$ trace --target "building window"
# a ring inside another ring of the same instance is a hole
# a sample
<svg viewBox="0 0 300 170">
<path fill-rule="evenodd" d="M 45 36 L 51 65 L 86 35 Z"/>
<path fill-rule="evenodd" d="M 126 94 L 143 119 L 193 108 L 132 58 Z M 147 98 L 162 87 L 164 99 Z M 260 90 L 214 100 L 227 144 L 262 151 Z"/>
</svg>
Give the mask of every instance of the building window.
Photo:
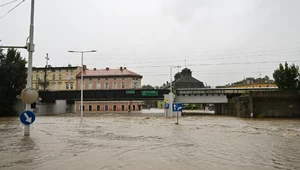
<svg viewBox="0 0 300 170">
<path fill-rule="evenodd" d="M 36 90 L 39 90 L 39 84 L 36 84 Z"/>
<path fill-rule="evenodd" d="M 73 83 L 70 84 L 70 88 L 72 91 L 73 87 Z"/>
<path fill-rule="evenodd" d="M 109 87 L 109 85 L 107 81 L 105 84 L 105 89 L 108 89 Z"/>
<path fill-rule="evenodd" d="M 138 83 L 136 82 L 134 82 L 132 88 L 138 88 Z"/>
<path fill-rule="evenodd" d="M 117 84 L 118 83 L 114 82 L 113 87 L 115 90 L 117 88 Z"/>
<path fill-rule="evenodd" d="M 67 82 L 66 84 L 66 90 L 70 89 L 69 88 L 69 84 Z"/>
<path fill-rule="evenodd" d="M 100 105 L 97 105 L 97 111 L 100 111 Z"/>
<path fill-rule="evenodd" d="M 137 110 L 136 109 L 135 105 L 133 105 L 133 111 Z"/>
<path fill-rule="evenodd" d="M 36 81 L 40 80 L 39 79 L 39 75 L 37 73 L 36 75 Z"/>
<path fill-rule="evenodd" d="M 129 104 L 128 107 L 129 112 L 131 108 Z"/>
<path fill-rule="evenodd" d="M 92 80 L 91 78 L 89 81 L 89 89 L 92 89 L 92 84 L 93 86 Z"/>
<path fill-rule="evenodd" d="M 108 111 L 108 105 L 105 105 L 105 111 Z"/>
<path fill-rule="evenodd" d="M 59 75 L 59 79 L 60 81 L 62 77 L 60 73 Z"/>
<path fill-rule="evenodd" d="M 113 105 L 113 111 L 116 111 L 117 110 L 117 106 L 115 105 Z"/>
<path fill-rule="evenodd" d="M 92 105 L 89 105 L 89 110 L 87 111 L 92 111 Z"/>
<path fill-rule="evenodd" d="M 58 90 L 61 90 L 62 87 L 61 84 L 62 83 L 58 84 Z"/>
<path fill-rule="evenodd" d="M 121 107 L 122 111 L 126 110 L 125 109 L 125 106 L 123 104 Z"/>
<path fill-rule="evenodd" d="M 69 80 L 70 78 L 68 72 L 66 75 L 66 80 Z"/>
<path fill-rule="evenodd" d="M 53 73 L 52 78 L 53 82 L 55 79 L 55 74 Z"/>
<path fill-rule="evenodd" d="M 125 82 L 122 82 L 122 88 L 126 88 L 126 86 Z"/>
<path fill-rule="evenodd" d="M 85 89 L 85 83 L 83 81 L 82 86 L 82 88 Z"/>
<path fill-rule="evenodd" d="M 98 89 L 102 88 L 101 87 L 100 84 L 101 86 L 100 82 L 97 82 L 96 87 Z"/>
<path fill-rule="evenodd" d="M 83 108 L 83 111 L 85 111 L 85 105 L 82 106 Z M 81 107 L 81 106 L 80 106 L 80 107 Z"/>
<path fill-rule="evenodd" d="M 55 90 L 55 84 L 53 82 L 52 86 L 52 90 Z"/>
</svg>

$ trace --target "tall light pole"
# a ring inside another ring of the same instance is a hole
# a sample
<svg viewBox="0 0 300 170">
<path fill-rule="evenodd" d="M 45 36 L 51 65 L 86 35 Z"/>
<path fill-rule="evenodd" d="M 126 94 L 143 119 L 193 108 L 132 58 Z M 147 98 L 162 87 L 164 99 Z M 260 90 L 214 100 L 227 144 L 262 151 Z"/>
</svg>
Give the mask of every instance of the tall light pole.
<svg viewBox="0 0 300 170">
<path fill-rule="evenodd" d="M 49 56 L 48 58 L 48 53 L 46 53 L 46 58 L 45 56 L 46 62 L 45 68 L 44 79 L 44 90 L 46 90 L 46 84 L 47 72 L 48 64 Z"/>
<path fill-rule="evenodd" d="M 84 72 L 83 67 L 83 54 L 85 53 L 98 52 L 95 50 L 91 50 L 87 51 L 69 51 L 67 52 L 74 53 L 81 53 L 81 104 L 80 109 L 81 107 L 80 111 L 81 109 L 81 122 L 82 124 L 83 116 L 83 70 Z"/>
<path fill-rule="evenodd" d="M 182 66 L 177 65 L 179 66 L 170 66 L 170 86 L 169 101 L 170 102 L 169 109 L 170 115 L 172 118 L 172 114 L 173 102 L 174 96 L 173 98 L 172 83 L 172 68 L 179 68 Z"/>
<path fill-rule="evenodd" d="M 31 0 L 31 8 L 30 21 L 29 38 L 29 43 L 27 44 L 28 56 L 28 64 L 27 79 L 27 83 L 26 87 L 29 88 L 33 87 L 32 86 L 32 61 L 34 49 L 34 45 L 33 41 L 34 35 L 34 0 Z M 24 136 L 29 136 L 30 132 L 30 128 L 29 125 L 25 125 L 24 130 Z M 26 110 L 30 110 L 31 108 L 31 104 L 26 104 Z"/>
</svg>

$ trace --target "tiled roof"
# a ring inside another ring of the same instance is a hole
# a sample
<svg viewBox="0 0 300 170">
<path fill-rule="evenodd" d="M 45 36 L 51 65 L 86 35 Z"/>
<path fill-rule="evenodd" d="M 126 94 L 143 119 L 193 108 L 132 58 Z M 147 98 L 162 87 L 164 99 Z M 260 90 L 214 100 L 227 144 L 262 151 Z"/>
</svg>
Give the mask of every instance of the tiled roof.
<svg viewBox="0 0 300 170">
<path fill-rule="evenodd" d="M 131 71 L 126 68 L 127 69 L 122 68 L 124 69 L 109 69 L 111 68 L 107 69 L 87 70 L 84 71 L 84 75 L 82 76 L 97 77 L 102 77 L 119 76 L 127 76 L 142 77 L 142 75 L 140 75 Z M 81 76 L 81 72 L 76 76 L 79 77 Z"/>
</svg>

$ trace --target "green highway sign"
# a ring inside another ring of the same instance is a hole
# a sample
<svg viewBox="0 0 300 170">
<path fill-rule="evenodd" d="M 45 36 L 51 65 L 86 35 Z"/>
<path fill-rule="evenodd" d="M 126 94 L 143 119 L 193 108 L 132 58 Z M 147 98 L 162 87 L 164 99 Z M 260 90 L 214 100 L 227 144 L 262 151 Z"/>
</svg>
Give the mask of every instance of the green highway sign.
<svg viewBox="0 0 300 170">
<path fill-rule="evenodd" d="M 142 91 L 141 95 L 144 96 L 158 96 L 158 91 L 152 91 L 154 90 L 150 91 Z"/>
<path fill-rule="evenodd" d="M 126 94 L 135 94 L 135 90 L 128 90 L 127 89 Z"/>
</svg>

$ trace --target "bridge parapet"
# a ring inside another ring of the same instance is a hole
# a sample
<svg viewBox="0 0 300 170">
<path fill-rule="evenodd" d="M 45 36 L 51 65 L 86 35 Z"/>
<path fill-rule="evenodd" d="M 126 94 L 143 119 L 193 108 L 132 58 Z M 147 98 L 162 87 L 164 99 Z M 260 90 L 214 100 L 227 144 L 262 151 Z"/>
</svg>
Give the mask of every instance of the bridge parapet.
<svg viewBox="0 0 300 170">
<path fill-rule="evenodd" d="M 176 89 L 176 95 L 188 95 L 193 94 L 191 95 L 204 94 L 247 94 L 251 91 L 278 91 L 278 88 L 178 88 L 180 89 Z"/>
</svg>

